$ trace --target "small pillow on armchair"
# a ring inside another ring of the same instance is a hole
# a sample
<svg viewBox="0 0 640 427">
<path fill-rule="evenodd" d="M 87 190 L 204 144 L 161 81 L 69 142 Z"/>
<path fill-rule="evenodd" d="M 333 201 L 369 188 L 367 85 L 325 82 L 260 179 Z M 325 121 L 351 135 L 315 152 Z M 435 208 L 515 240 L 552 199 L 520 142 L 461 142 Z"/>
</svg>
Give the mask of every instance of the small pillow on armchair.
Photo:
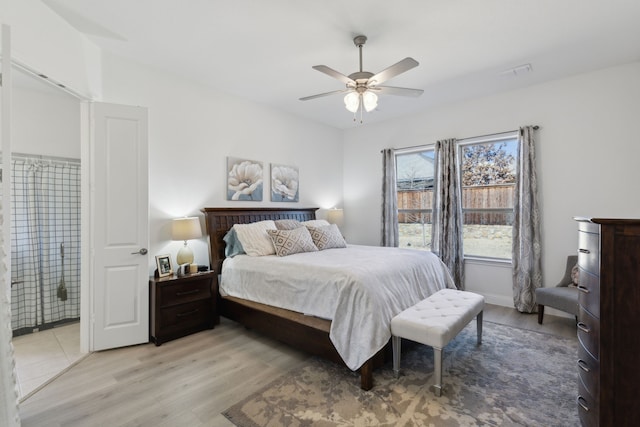
<svg viewBox="0 0 640 427">
<path fill-rule="evenodd" d="M 571 283 L 567 286 L 571 287 L 575 287 L 578 285 L 579 279 L 579 268 L 577 263 L 572 269 L 571 272 Z"/>
</svg>

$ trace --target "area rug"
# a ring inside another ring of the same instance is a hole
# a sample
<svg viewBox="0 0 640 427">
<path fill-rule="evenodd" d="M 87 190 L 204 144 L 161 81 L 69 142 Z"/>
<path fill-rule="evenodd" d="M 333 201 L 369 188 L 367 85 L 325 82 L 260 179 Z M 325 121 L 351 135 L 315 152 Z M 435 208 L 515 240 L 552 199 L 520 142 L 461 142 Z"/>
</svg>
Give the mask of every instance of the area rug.
<svg viewBox="0 0 640 427">
<path fill-rule="evenodd" d="M 482 345 L 476 346 L 476 322 L 471 323 L 445 348 L 443 363 L 443 381 L 445 388 L 441 397 L 436 397 L 430 388 L 433 384 L 433 349 L 403 340 L 401 375 L 396 380 L 390 362 L 374 371 L 374 388 L 368 392 L 359 389 L 359 374 L 333 363 L 312 358 L 222 413 L 238 427 L 291 426 L 575 426 L 579 425 L 575 399 L 577 392 L 577 339 L 567 339 L 484 321 Z"/>
</svg>

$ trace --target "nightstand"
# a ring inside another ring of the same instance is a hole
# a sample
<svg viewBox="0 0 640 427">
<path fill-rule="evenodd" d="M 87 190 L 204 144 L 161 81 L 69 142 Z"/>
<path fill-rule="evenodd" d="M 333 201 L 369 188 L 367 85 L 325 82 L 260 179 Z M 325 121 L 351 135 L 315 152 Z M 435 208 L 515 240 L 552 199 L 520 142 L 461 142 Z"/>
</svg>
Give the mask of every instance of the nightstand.
<svg viewBox="0 0 640 427">
<path fill-rule="evenodd" d="M 180 276 L 172 276 L 160 278 L 150 277 L 149 283 L 150 307 L 150 339 L 158 346 L 165 342 L 197 332 L 214 327 L 214 321 L 217 317 L 216 310 L 217 280 L 215 280 L 215 272 L 209 271 Z"/>
</svg>

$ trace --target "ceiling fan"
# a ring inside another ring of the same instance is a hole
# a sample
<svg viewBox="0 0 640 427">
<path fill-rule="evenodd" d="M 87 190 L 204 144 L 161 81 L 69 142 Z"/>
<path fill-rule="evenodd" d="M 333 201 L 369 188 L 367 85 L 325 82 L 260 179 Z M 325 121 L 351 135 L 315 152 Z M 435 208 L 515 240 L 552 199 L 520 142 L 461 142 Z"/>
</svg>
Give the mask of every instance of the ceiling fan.
<svg viewBox="0 0 640 427">
<path fill-rule="evenodd" d="M 408 57 L 376 74 L 363 70 L 362 61 L 362 49 L 367 40 L 367 36 L 359 35 L 352 40 L 359 50 L 359 70 L 347 76 L 324 65 L 317 65 L 312 68 L 328 75 L 346 84 L 345 89 L 318 94 L 300 98 L 303 101 L 336 94 L 346 94 L 344 100 L 346 109 L 354 113 L 363 109 L 369 112 L 377 107 L 377 94 L 384 94 L 416 97 L 422 94 L 423 90 L 379 85 L 384 82 L 419 65 L 417 61 L 412 58 Z"/>
</svg>

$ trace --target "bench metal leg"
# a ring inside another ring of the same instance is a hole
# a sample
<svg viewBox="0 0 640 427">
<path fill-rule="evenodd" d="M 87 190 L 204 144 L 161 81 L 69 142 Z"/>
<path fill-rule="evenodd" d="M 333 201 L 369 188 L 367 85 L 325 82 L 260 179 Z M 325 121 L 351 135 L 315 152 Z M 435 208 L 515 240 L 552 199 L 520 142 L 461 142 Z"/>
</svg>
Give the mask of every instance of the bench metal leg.
<svg viewBox="0 0 640 427">
<path fill-rule="evenodd" d="M 477 316 L 477 343 L 479 346 L 482 342 L 482 335 L 483 315 L 483 311 L 482 312 L 481 310 Z"/>
<path fill-rule="evenodd" d="M 393 362 L 393 369 L 395 377 L 398 378 L 399 376 L 400 365 L 401 349 L 401 337 L 397 336 L 392 336 L 392 340 Z"/>
<path fill-rule="evenodd" d="M 437 397 L 441 396 L 442 388 L 442 355 L 443 349 L 435 347 L 433 347 L 434 351 L 434 371 L 435 379 L 434 388 L 434 392 Z"/>
</svg>

